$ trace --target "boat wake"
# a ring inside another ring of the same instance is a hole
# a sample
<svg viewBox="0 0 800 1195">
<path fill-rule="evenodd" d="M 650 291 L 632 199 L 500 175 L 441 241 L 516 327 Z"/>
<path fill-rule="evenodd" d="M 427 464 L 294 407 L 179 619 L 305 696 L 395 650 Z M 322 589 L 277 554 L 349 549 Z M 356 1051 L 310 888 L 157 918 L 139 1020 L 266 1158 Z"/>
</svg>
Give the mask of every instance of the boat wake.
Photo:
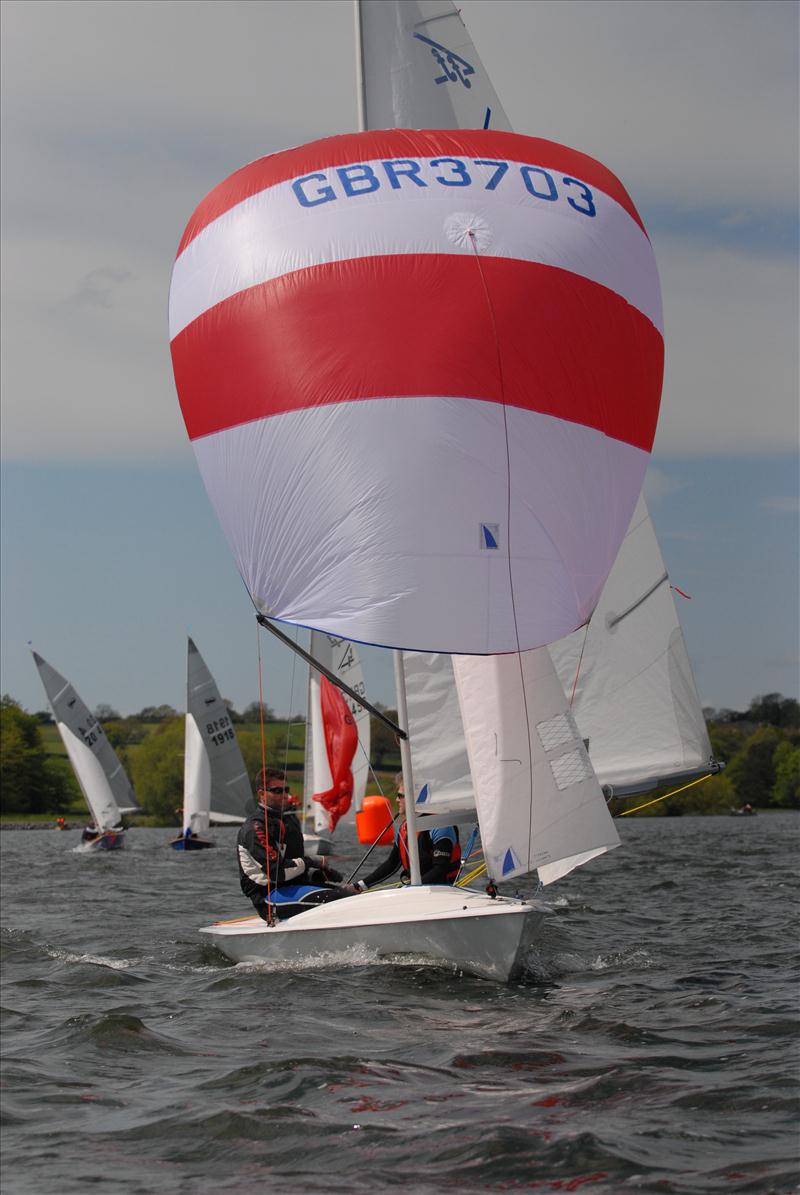
<svg viewBox="0 0 800 1195">
<path fill-rule="evenodd" d="M 312 971 L 329 968 L 386 967 L 433 967 L 458 972 L 459 968 L 448 962 L 437 963 L 429 957 L 409 953 L 385 954 L 363 944 L 359 944 L 339 950 L 328 951 L 301 959 L 285 960 L 256 960 L 236 963 L 233 967 L 237 973 L 286 973 Z"/>
</svg>

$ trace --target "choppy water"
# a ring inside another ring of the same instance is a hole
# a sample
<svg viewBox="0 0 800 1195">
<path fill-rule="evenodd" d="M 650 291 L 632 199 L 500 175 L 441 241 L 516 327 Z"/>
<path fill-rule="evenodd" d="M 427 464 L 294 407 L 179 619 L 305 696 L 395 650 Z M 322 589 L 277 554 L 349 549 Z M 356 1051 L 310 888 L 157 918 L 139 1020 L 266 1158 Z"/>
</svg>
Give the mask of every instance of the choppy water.
<svg viewBox="0 0 800 1195">
<path fill-rule="evenodd" d="M 71 854 L 78 832 L 6 831 L 1 833 L 3 903 L 3 1195 L 256 1191 L 295 1193 L 558 1191 L 603 1192 L 790 1192 L 798 1183 L 797 959 L 797 815 L 779 814 L 748 819 L 700 818 L 618 823 L 624 846 L 546 891 L 553 908 L 524 980 L 508 988 L 420 966 L 371 963 L 316 971 L 233 966 L 200 941 L 195 928 L 219 917 L 245 915 L 250 907 L 238 892 L 231 830 L 216 830 L 218 850 L 184 855 L 167 850 L 168 831 L 134 830 L 125 852 L 94 857 Z"/>
</svg>

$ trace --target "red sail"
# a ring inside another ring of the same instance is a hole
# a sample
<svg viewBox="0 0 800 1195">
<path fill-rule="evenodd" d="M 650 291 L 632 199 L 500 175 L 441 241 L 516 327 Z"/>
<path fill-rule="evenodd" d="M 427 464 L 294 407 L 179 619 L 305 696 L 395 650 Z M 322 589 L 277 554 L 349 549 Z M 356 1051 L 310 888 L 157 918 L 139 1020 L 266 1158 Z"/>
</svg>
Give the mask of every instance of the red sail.
<svg viewBox="0 0 800 1195">
<path fill-rule="evenodd" d="M 333 832 L 339 820 L 351 807 L 354 781 L 351 766 L 358 744 L 358 730 L 352 714 L 341 691 L 323 676 L 320 685 L 320 699 L 327 755 L 332 785 L 328 791 L 313 795 L 313 800 L 319 802 L 329 815 L 329 831 Z"/>
</svg>

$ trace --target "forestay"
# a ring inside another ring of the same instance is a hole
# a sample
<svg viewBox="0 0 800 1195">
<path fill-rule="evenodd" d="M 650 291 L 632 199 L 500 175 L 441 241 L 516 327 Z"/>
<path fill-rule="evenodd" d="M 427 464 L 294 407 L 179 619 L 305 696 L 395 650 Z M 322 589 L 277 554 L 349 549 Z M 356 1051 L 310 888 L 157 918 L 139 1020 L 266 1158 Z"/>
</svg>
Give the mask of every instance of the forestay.
<svg viewBox="0 0 800 1195">
<path fill-rule="evenodd" d="M 342 637 L 388 646 L 454 652 L 504 652 L 551 642 L 586 622 L 594 606 L 632 515 L 651 447 L 659 403 L 663 353 L 659 286 L 652 250 L 633 203 L 616 177 L 593 159 L 554 143 L 492 130 L 388 131 L 334 137 L 259 160 L 232 176 L 202 203 L 187 227 L 173 273 L 170 303 L 172 350 L 178 392 L 201 472 L 248 589 L 262 613 Z"/>
<path fill-rule="evenodd" d="M 601 783 L 618 793 L 644 791 L 672 778 L 716 770 L 700 701 L 677 614 L 668 575 L 645 502 L 641 496 L 620 552 L 589 624 L 549 649 L 567 695 L 574 695 L 572 709 L 582 735 L 588 740 L 591 761 Z"/>
<path fill-rule="evenodd" d="M 95 826 L 102 832 L 120 824 L 122 813 L 138 811 L 140 807 L 127 776 L 99 721 L 91 713 L 72 685 L 34 650 L 33 657 L 54 715 L 58 729 L 77 779 L 91 813 Z"/>
<path fill-rule="evenodd" d="M 184 827 L 199 832 L 207 831 L 209 814 L 217 822 L 241 822 L 252 807 L 252 789 L 230 715 L 214 679 L 193 640 L 189 637 L 187 663 L 187 702 L 184 781 Z"/>
</svg>

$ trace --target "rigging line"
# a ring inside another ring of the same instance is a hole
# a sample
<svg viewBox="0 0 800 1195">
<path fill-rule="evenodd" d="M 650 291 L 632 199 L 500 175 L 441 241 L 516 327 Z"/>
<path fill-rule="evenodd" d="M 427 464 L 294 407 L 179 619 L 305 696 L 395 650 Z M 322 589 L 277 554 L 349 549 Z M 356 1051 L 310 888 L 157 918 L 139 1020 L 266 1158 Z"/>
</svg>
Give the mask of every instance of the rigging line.
<svg viewBox="0 0 800 1195">
<path fill-rule="evenodd" d="M 350 884 L 355 876 L 374 849 L 379 843 L 384 833 L 394 825 L 399 815 L 399 810 L 388 824 L 382 828 L 378 835 L 374 840 L 365 854 L 357 864 L 348 878 L 344 881 L 345 885 Z"/>
<path fill-rule="evenodd" d="M 382 785 L 376 772 L 373 767 L 370 759 L 359 737 L 358 744 L 358 749 L 366 759 L 368 771 L 372 777 L 373 781 L 378 789 L 378 794 L 384 796 Z"/>
<path fill-rule="evenodd" d="M 465 887 L 471 882 L 487 870 L 485 863 L 482 863 L 469 873 L 458 880 L 455 886 L 461 887 Z"/>
<path fill-rule="evenodd" d="M 364 708 L 390 728 L 399 738 L 404 739 L 408 737 L 406 732 L 397 725 L 380 710 L 363 696 L 357 693 L 338 676 L 334 672 L 327 668 L 275 626 L 272 622 L 258 611 L 256 617 L 258 623 L 291 649 L 330 681 L 334 685 L 353 699 L 356 703 Z"/>
<path fill-rule="evenodd" d="M 666 570 L 661 577 L 645 592 L 625 610 L 618 614 L 608 616 L 607 621 L 608 630 L 612 629 L 637 609 L 670 578 Z"/>
<path fill-rule="evenodd" d="M 585 630 L 584 637 L 580 652 L 569 702 L 570 708 L 572 708 L 576 689 L 582 663 L 582 660 L 588 636 L 589 620 L 585 625 Z"/>
<path fill-rule="evenodd" d="M 261 791 L 266 789 L 266 749 L 263 704 L 262 662 L 260 632 L 258 622 L 256 625 L 258 672 L 259 706 L 261 760 Z M 266 796 L 265 790 L 263 795 L 265 841 L 264 839 L 267 906 L 270 911 L 268 924 L 272 924 L 271 899 L 271 887 L 268 818 Z M 259 793 L 259 803 L 261 803 L 261 793 Z"/>
<path fill-rule="evenodd" d="M 290 689 L 289 708 L 287 720 L 285 744 L 284 751 L 284 763 L 283 768 L 285 774 L 288 767 L 288 757 L 290 746 L 291 731 L 292 727 L 293 696 L 295 680 L 297 655 L 292 652 L 292 668 L 290 684 Z M 295 628 L 295 641 L 297 641 L 299 634 L 299 628 Z"/>
<path fill-rule="evenodd" d="M 490 293 L 480 258 L 475 233 L 470 229 L 468 233 L 486 298 L 495 348 L 503 419 L 507 470 L 506 475 L 507 481 L 506 504 L 507 508 L 506 539 L 509 585 L 517 657 L 518 661 L 528 743 L 529 783 L 528 855 L 527 860 L 529 871 L 531 859 L 533 801 L 533 745 L 531 739 L 531 730 L 521 653 L 511 559 L 511 471 L 507 408 L 503 368 L 496 319 Z"/>
<path fill-rule="evenodd" d="M 711 778 L 714 773 L 709 773 L 694 780 L 651 801 L 623 812 L 619 816 L 626 816 L 648 807 L 668 798 L 684 791 Z"/>
</svg>

